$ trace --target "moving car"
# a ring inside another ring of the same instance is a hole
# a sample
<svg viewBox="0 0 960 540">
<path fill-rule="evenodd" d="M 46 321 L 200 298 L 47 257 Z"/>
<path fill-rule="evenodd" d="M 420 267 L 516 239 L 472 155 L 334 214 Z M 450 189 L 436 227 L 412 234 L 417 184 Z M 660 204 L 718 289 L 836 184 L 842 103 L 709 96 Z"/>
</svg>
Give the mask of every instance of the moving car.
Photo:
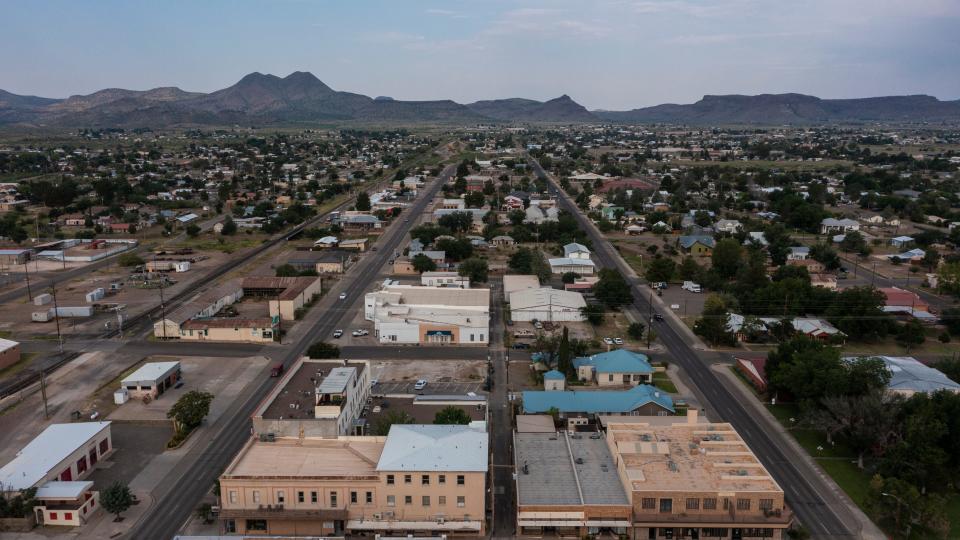
<svg viewBox="0 0 960 540">
<path fill-rule="evenodd" d="M 339 299 L 342 300 L 346 299 L 347 296 L 345 292 L 339 295 Z"/>
<path fill-rule="evenodd" d="M 418 390 L 416 391 L 423 390 L 427 385 L 427 381 L 424 379 L 421 379 L 417 380 L 414 386 L 414 390 Z"/>
<path fill-rule="evenodd" d="M 343 334 L 343 330 L 341 329 L 336 329 L 333 334 L 333 337 L 336 338 L 340 338 Z"/>
<path fill-rule="evenodd" d="M 663 321 L 664 319 L 662 315 L 658 313 L 656 313 L 653 318 L 654 318 L 655 321 Z"/>
<path fill-rule="evenodd" d="M 356 337 L 365 336 L 369 335 L 369 331 L 364 329 L 357 329 L 352 332 L 352 336 Z"/>
<path fill-rule="evenodd" d="M 520 342 L 522 343 L 514 343 L 512 346 L 513 349 L 522 350 L 531 348 L 529 343 L 524 343 Z"/>
<path fill-rule="evenodd" d="M 271 369 L 270 377 L 279 377 L 284 371 L 284 367 L 283 363 L 276 363 Z"/>
</svg>

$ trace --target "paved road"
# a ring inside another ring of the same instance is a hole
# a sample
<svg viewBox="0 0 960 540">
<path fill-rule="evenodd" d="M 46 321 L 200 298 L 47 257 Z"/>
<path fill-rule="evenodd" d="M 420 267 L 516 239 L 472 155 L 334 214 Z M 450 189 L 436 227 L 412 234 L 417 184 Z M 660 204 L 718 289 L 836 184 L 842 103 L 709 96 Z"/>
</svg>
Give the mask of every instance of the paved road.
<svg viewBox="0 0 960 540">
<path fill-rule="evenodd" d="M 493 521 L 491 536 L 495 538 L 511 538 L 515 536 L 516 511 L 513 476 L 512 427 L 512 415 L 508 398 L 508 354 L 503 343 L 504 327 L 503 305 L 500 301 L 502 282 L 493 282 L 491 286 L 491 295 L 494 299 L 491 315 L 490 346 L 491 361 L 494 367 L 492 392 L 488 398 L 488 406 L 490 421 L 492 483 L 491 490 L 493 497 Z"/>
<path fill-rule="evenodd" d="M 815 538 L 834 539 L 858 538 L 858 531 L 852 529 L 857 521 L 849 513 L 843 502 L 836 497 L 829 486 L 796 452 L 780 433 L 766 423 L 767 419 L 751 414 L 709 367 L 710 355 L 694 350 L 682 332 L 674 328 L 675 321 L 669 320 L 656 323 L 656 332 L 676 363 L 680 366 L 713 409 L 709 414 L 732 424 L 784 490 L 788 504 Z M 594 248 L 594 256 L 600 266 L 619 269 L 631 284 L 636 309 L 643 315 L 651 310 L 647 298 L 650 292 L 645 288 L 641 289 L 638 279 L 630 277 L 629 268 L 609 243 L 579 210 L 574 203 L 536 161 L 531 159 L 530 163 L 539 177 L 544 178 L 558 191 L 561 206 L 573 214 L 590 237 Z"/>
<path fill-rule="evenodd" d="M 189 517 L 201 497 L 211 489 L 220 473 L 250 437 L 249 416 L 276 381 L 268 378 L 265 370 L 262 384 L 245 399 L 236 400 L 214 425 L 208 427 L 204 439 L 191 448 L 174 470 L 154 491 L 157 502 L 129 536 L 140 540 L 169 540 Z M 381 236 L 377 244 L 378 250 L 365 257 L 311 310 L 300 324 L 308 326 L 305 332 L 294 329 L 296 336 L 282 346 L 271 349 L 270 355 L 287 366 L 291 365 L 311 343 L 329 335 L 335 327 L 343 327 L 353 318 L 365 292 L 378 276 L 409 230 L 413 222 L 399 220 Z M 427 186 L 413 206 L 405 212 L 405 216 L 418 216 L 455 171 L 455 166 L 448 166 L 432 185 Z M 340 292 L 347 293 L 347 299 L 340 302 L 337 298 Z"/>
</svg>

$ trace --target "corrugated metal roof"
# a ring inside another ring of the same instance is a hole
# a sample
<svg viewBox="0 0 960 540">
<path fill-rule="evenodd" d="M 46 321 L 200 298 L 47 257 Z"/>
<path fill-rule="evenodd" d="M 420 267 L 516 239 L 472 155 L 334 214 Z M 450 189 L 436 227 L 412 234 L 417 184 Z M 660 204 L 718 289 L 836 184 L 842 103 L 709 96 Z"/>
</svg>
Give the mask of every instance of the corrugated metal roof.
<svg viewBox="0 0 960 540">
<path fill-rule="evenodd" d="M 642 406 L 652 402 L 670 411 L 674 411 L 672 398 L 667 394 L 653 386 L 642 384 L 628 390 L 622 391 L 526 391 L 522 393 L 524 413 L 545 413 L 552 408 L 557 408 L 560 412 L 599 413 L 624 413 L 633 411 Z"/>
<path fill-rule="evenodd" d="M 84 422 L 68 424 L 53 424 L 48 427 L 22 449 L 15 458 L 0 469 L 0 483 L 6 491 L 17 491 L 35 486 L 52 472 L 52 469 L 103 430 L 109 428 L 110 421 Z"/>
<path fill-rule="evenodd" d="M 649 359 L 646 355 L 623 349 L 617 349 L 612 351 L 596 354 L 589 357 L 583 357 L 575 358 L 573 362 L 574 366 L 578 368 L 581 366 L 593 366 L 597 372 L 614 373 L 653 373 L 653 368 L 649 363 Z"/>
<path fill-rule="evenodd" d="M 465 472 L 486 472 L 488 468 L 488 436 L 486 432 L 472 427 L 459 425 L 403 425 L 395 424 L 391 428 L 377 466 L 377 471 L 442 471 Z"/>
<path fill-rule="evenodd" d="M 929 367 L 912 357 L 872 356 L 883 361 L 891 375 L 888 387 L 892 391 L 915 392 L 935 392 L 939 390 L 948 390 L 954 392 L 960 392 L 960 385 L 935 368 Z M 845 357 L 844 360 L 851 361 L 859 357 Z"/>
</svg>

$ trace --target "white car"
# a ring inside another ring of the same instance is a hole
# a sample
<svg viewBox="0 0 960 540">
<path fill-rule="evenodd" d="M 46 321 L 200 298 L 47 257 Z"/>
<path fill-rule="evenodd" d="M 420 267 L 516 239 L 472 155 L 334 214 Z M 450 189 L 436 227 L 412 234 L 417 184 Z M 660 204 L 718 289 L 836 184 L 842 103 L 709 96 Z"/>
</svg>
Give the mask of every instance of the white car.
<svg viewBox="0 0 960 540">
<path fill-rule="evenodd" d="M 604 337 L 603 340 L 604 344 L 608 345 L 612 345 L 614 344 L 614 340 L 608 337 Z"/>
<path fill-rule="evenodd" d="M 342 329 L 338 329 L 334 331 L 333 336 L 335 338 L 339 338 L 343 335 L 343 331 Z"/>
<path fill-rule="evenodd" d="M 614 338 L 613 340 L 616 345 L 622 345 L 624 344 L 624 340 L 623 339 L 618 337 L 619 338 Z"/>
<path fill-rule="evenodd" d="M 416 391 L 422 390 L 426 387 L 427 383 L 428 382 L 424 379 L 421 379 L 417 380 L 414 386 L 414 390 L 418 390 Z"/>
<path fill-rule="evenodd" d="M 369 335 L 369 331 L 364 329 L 359 329 L 352 331 L 352 337 L 358 337 L 365 336 Z"/>
<path fill-rule="evenodd" d="M 341 300 L 345 300 L 347 298 L 347 294 L 344 292 L 339 295 L 339 299 Z"/>
</svg>

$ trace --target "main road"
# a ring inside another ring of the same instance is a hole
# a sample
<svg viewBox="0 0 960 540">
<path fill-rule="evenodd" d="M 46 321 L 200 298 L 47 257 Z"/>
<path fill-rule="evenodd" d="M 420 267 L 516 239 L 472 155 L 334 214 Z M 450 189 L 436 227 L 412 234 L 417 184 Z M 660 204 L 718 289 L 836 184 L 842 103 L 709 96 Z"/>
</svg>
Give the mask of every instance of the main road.
<svg viewBox="0 0 960 540">
<path fill-rule="evenodd" d="M 129 536 L 140 540 L 169 540 L 186 521 L 203 496 L 210 491 L 221 472 L 250 437 L 250 417 L 257 404 L 264 398 L 276 381 L 268 377 L 265 369 L 259 386 L 247 396 L 237 399 L 214 425 L 206 427 L 200 437 L 172 471 L 153 491 L 155 503 Z M 309 324 L 306 332 L 296 332 L 296 340 L 270 350 L 272 358 L 288 366 L 301 356 L 311 343 L 329 336 L 337 326 L 346 326 L 358 309 L 361 298 L 380 274 L 388 259 L 392 258 L 415 221 L 456 169 L 451 164 L 420 195 L 416 202 L 408 209 L 384 233 L 376 244 L 378 250 L 371 252 L 353 267 L 308 315 L 300 324 Z M 346 300 L 337 300 L 340 293 L 346 293 Z"/>
<path fill-rule="evenodd" d="M 784 490 L 787 502 L 801 522 L 815 538 L 834 539 L 847 539 L 859 537 L 855 519 L 831 488 L 785 438 L 781 432 L 768 425 L 766 418 L 759 417 L 742 404 L 711 369 L 705 354 L 696 352 L 681 331 L 673 326 L 678 323 L 667 317 L 656 328 L 656 332 L 672 357 L 672 361 L 681 367 L 713 409 L 711 416 L 730 422 Z M 639 279 L 633 278 L 629 268 L 610 243 L 579 210 L 573 201 L 532 157 L 528 160 L 539 178 L 545 179 L 558 194 L 561 206 L 576 218 L 593 243 L 594 255 L 602 267 L 618 269 L 630 284 L 634 298 L 634 306 L 642 315 L 653 310 L 646 296 L 650 293 L 641 288 Z"/>
</svg>

